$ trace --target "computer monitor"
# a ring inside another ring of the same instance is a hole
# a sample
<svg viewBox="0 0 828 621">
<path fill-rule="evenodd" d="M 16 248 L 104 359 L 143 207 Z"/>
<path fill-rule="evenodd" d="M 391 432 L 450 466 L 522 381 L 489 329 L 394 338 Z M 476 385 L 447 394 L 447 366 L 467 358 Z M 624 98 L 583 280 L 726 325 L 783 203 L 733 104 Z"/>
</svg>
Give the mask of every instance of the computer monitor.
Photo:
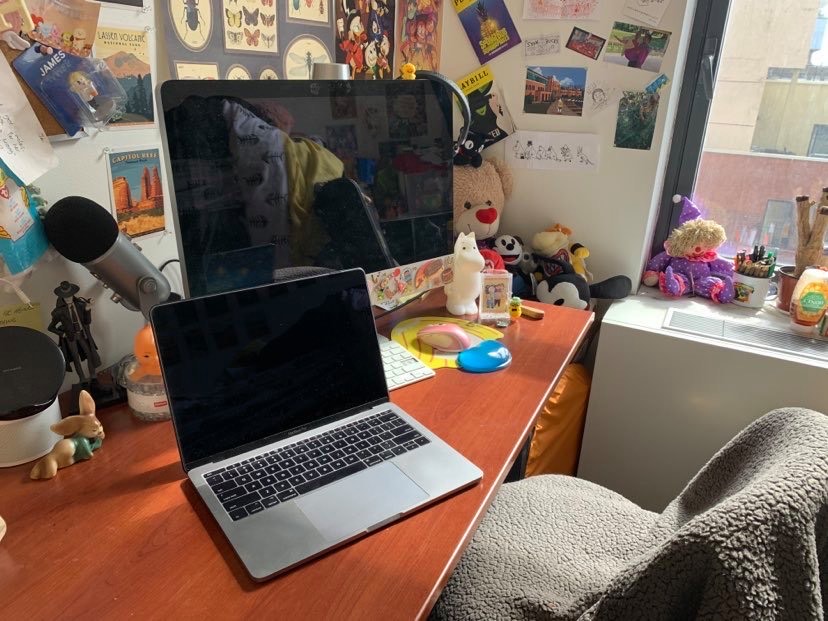
<svg viewBox="0 0 828 621">
<path fill-rule="evenodd" d="M 194 296 L 271 282 L 275 270 L 303 265 L 341 269 L 361 266 L 368 274 L 451 255 L 453 242 L 452 191 L 453 123 L 452 95 L 444 85 L 430 80 L 396 81 L 168 81 L 161 85 L 162 130 L 186 294 Z M 436 262 L 427 270 L 406 270 L 405 278 L 434 275 Z M 406 286 L 406 279 L 399 273 L 394 290 Z"/>
</svg>

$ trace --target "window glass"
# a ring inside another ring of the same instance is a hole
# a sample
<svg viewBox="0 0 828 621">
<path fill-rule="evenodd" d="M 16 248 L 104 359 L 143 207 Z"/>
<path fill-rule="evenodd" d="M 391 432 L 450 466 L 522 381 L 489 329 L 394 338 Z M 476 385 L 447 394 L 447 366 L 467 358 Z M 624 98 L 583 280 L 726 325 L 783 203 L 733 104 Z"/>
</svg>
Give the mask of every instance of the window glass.
<svg viewBox="0 0 828 621">
<path fill-rule="evenodd" d="M 785 3 L 766 0 L 732 0 L 694 193 L 694 198 L 707 216 L 721 223 L 727 231 L 729 241 L 720 251 L 727 256 L 759 244 L 779 248 L 780 262 L 793 263 L 796 244 L 795 197 L 804 194 L 818 201 L 823 187 L 828 184 L 828 0 L 791 0 Z"/>
</svg>

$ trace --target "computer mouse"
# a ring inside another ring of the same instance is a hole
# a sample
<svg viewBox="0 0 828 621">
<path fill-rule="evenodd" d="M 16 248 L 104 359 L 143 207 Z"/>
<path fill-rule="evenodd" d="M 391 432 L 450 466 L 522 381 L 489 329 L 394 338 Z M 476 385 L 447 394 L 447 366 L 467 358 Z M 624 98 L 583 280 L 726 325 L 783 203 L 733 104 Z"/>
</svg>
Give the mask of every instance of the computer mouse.
<svg viewBox="0 0 828 621">
<path fill-rule="evenodd" d="M 420 342 L 431 347 L 435 350 L 450 353 L 456 353 L 465 350 L 471 346 L 471 340 L 469 336 L 460 326 L 450 323 L 436 324 L 425 327 L 418 331 L 417 337 Z"/>
</svg>

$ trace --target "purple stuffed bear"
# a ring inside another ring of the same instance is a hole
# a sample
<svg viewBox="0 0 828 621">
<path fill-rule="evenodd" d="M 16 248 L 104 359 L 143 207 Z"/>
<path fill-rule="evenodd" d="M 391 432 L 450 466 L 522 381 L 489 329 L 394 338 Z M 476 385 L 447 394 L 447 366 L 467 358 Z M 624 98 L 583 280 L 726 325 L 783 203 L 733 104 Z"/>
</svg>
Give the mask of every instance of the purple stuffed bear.
<svg viewBox="0 0 828 621">
<path fill-rule="evenodd" d="M 679 297 L 691 292 L 719 303 L 730 303 L 735 295 L 732 278 L 733 272 L 733 263 L 719 257 L 716 250 L 727 239 L 723 227 L 714 221 L 701 219 L 699 209 L 686 197 L 675 196 L 673 200 L 683 204 L 678 226 L 664 243 L 665 250 L 652 258 L 647 264 L 642 280 L 645 285 L 658 287 L 666 296 Z"/>
</svg>

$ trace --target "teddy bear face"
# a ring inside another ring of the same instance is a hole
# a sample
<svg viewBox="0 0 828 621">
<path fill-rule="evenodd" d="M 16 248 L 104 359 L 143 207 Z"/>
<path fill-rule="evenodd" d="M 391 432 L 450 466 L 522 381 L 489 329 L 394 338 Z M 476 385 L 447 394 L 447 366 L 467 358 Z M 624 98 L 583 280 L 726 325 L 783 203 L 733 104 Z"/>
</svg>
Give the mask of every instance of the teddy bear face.
<svg viewBox="0 0 828 621">
<path fill-rule="evenodd" d="M 454 166 L 454 225 L 455 233 L 474 233 L 478 241 L 494 237 L 498 230 L 502 213 L 506 199 L 511 190 L 511 175 L 502 165 L 497 166 L 485 160 L 479 168 L 460 166 Z"/>
</svg>

